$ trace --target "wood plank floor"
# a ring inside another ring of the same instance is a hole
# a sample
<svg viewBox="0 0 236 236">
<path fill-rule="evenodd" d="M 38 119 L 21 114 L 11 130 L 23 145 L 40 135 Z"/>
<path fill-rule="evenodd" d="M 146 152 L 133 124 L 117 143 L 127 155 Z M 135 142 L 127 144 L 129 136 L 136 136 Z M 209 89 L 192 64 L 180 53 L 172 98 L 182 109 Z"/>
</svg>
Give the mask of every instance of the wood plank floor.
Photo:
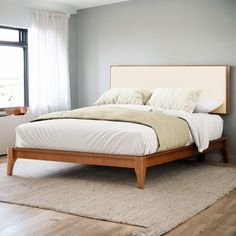
<svg viewBox="0 0 236 236">
<path fill-rule="evenodd" d="M 143 228 L 134 226 L 127 225 L 97 220 L 66 214 L 60 213 L 53 211 L 10 204 L 0 203 L 0 236 L 55 236 L 114 236 L 127 236 L 132 235 L 132 232 Z M 200 213 L 171 231 L 165 235 L 167 236 L 236 236 L 236 189 L 203 212 Z M 4 159 L 0 158 L 0 163 L 5 161 Z"/>
<path fill-rule="evenodd" d="M 65 214 L 60 213 L 53 211 L 15 205 L 10 204 L 0 203 L 0 236 L 35 236 L 33 235 L 41 236 L 77 236 L 94 236 L 127 235 L 131 235 L 134 230 L 139 229 L 139 227 L 132 226 L 103 221 L 91 219 Z"/>
<path fill-rule="evenodd" d="M 176 228 L 167 234 L 165 236 L 189 236 L 187 235 L 196 236 L 200 236 L 198 235 L 205 236 L 236 236 L 236 189 L 229 194 L 207 209 L 201 212 L 197 215 L 193 217 L 189 220 Z"/>
</svg>

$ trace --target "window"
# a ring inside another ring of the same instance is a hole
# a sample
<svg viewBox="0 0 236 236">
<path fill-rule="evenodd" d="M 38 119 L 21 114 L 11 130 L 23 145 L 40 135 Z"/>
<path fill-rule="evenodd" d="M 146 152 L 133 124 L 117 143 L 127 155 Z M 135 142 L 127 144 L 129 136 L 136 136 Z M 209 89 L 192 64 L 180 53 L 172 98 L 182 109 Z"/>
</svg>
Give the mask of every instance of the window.
<svg viewBox="0 0 236 236">
<path fill-rule="evenodd" d="M 27 29 L 12 28 L 8 27 L 0 26 L 0 110 L 10 107 L 15 107 L 28 106 L 28 34 Z"/>
</svg>

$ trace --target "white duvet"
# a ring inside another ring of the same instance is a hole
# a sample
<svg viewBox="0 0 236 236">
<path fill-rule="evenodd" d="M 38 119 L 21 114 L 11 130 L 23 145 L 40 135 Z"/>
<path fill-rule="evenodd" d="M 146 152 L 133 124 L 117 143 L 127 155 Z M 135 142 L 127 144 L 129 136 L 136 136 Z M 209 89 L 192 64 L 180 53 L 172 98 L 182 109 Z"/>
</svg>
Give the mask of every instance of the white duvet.
<svg viewBox="0 0 236 236">
<path fill-rule="evenodd" d="M 159 146 L 155 131 L 150 127 L 138 124 L 123 122 L 92 120 L 68 119 L 61 119 L 59 120 L 51 120 L 29 123 L 21 125 L 16 128 L 16 146 L 21 147 L 29 147 L 47 149 L 62 150 L 86 152 L 107 153 L 111 154 L 130 155 L 140 156 L 155 153 Z M 200 152 L 208 148 L 209 141 L 217 139 L 222 136 L 223 126 L 223 121 L 221 117 L 217 115 L 213 115 L 197 113 L 190 113 L 177 111 L 161 110 L 158 108 L 150 106 L 134 105 L 117 105 L 115 106 L 125 107 L 136 110 L 140 110 L 149 112 L 156 111 L 160 111 L 164 113 L 174 115 L 183 118 L 188 122 L 189 128 L 190 140 L 187 145 L 194 143 L 196 144 Z"/>
</svg>

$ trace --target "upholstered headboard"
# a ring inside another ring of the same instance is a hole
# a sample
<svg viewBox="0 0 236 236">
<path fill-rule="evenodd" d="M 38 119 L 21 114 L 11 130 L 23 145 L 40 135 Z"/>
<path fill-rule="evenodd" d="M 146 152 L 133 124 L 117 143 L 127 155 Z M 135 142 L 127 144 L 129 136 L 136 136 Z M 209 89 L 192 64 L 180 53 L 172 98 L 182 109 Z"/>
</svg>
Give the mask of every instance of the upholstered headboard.
<svg viewBox="0 0 236 236">
<path fill-rule="evenodd" d="M 111 67 L 111 88 L 138 88 L 150 90 L 154 90 L 156 88 L 198 88 L 203 90 L 203 95 L 204 95 L 210 98 L 217 99 L 223 101 L 223 105 L 213 112 L 217 114 L 229 114 L 230 108 L 230 67 L 225 65 L 219 66 L 212 65 L 208 66 L 159 66 L 153 65 L 149 66 L 129 65 L 116 65 Z"/>
</svg>

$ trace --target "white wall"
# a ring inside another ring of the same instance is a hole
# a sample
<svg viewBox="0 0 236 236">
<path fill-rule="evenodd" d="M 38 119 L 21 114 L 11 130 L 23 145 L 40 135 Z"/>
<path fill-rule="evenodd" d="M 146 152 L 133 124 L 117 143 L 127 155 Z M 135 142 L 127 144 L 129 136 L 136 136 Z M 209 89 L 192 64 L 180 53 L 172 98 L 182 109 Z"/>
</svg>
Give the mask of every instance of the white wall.
<svg viewBox="0 0 236 236">
<path fill-rule="evenodd" d="M 69 16 L 76 13 L 76 10 L 72 7 L 71 6 L 55 2 L 50 2 L 43 0 L 38 1 L 26 0 L 0 0 L 0 25 L 14 26 L 19 27 L 25 28 L 29 28 L 31 23 L 32 11 L 33 9 L 37 9 L 53 11 L 57 11 L 66 13 Z"/>
<path fill-rule="evenodd" d="M 19 27 L 23 27 L 27 28 L 30 27 L 32 15 L 32 10 L 34 9 L 38 9 L 56 11 L 63 12 L 69 15 L 77 13 L 76 12 L 76 10 L 72 7 L 68 5 L 63 4 L 54 2 L 49 2 L 45 0 L 34 1 L 30 0 L 0 0 L 0 25 L 14 26 Z"/>
<path fill-rule="evenodd" d="M 18 27 L 27 28 L 30 26 L 31 18 L 31 9 L 30 9 L 26 7 L 20 6 L 16 4 L 10 4 L 3 1 L 3 3 L 1 0 L 0 5 L 0 25 L 14 26 Z"/>
</svg>

